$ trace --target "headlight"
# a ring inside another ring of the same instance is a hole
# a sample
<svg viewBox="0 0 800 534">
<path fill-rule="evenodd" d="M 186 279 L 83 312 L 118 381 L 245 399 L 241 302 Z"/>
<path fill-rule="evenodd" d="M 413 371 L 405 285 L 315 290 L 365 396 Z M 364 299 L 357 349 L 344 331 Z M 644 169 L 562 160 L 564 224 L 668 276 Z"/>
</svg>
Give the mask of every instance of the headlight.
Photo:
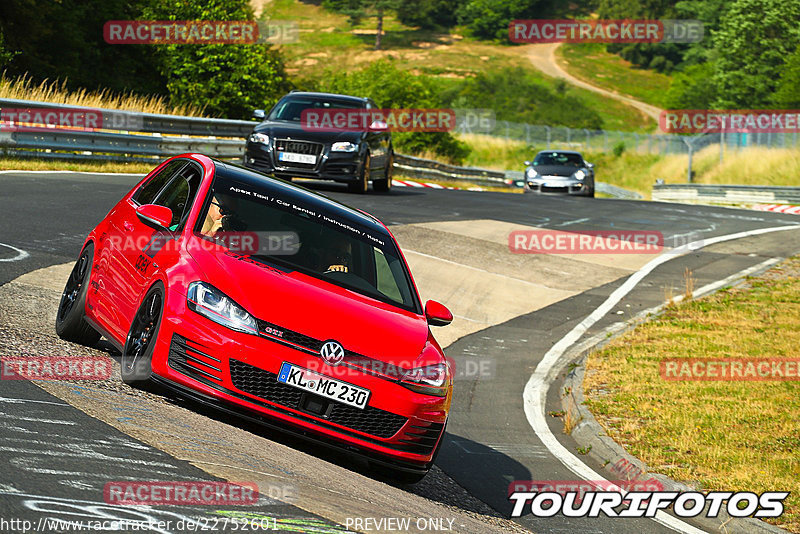
<svg viewBox="0 0 800 534">
<path fill-rule="evenodd" d="M 531 179 L 535 178 L 539 176 L 538 172 L 534 169 L 533 168 L 529 168 L 526 170 L 526 174 L 527 178 Z"/>
<path fill-rule="evenodd" d="M 254 133 L 249 136 L 249 141 L 253 143 L 258 143 L 266 145 L 270 145 L 269 144 L 270 139 L 268 135 L 261 133 Z"/>
<path fill-rule="evenodd" d="M 353 143 L 349 142 L 337 142 L 332 144 L 331 151 L 334 152 L 356 152 L 358 149 L 358 144 Z"/>
<path fill-rule="evenodd" d="M 582 180 L 586 177 L 586 173 L 582 170 L 578 170 L 577 172 L 573 174 L 573 177 L 578 180 Z"/>
<path fill-rule="evenodd" d="M 401 384 L 405 387 L 419 393 L 443 397 L 446 396 L 448 388 L 448 366 L 444 363 L 440 363 L 410 370 L 401 378 Z"/>
<path fill-rule="evenodd" d="M 187 304 L 190 309 L 204 316 L 217 323 L 234 330 L 252 334 L 258 334 L 257 322 L 247 311 L 221 292 L 209 284 L 202 282 L 194 282 L 189 285 L 187 299 Z"/>
</svg>

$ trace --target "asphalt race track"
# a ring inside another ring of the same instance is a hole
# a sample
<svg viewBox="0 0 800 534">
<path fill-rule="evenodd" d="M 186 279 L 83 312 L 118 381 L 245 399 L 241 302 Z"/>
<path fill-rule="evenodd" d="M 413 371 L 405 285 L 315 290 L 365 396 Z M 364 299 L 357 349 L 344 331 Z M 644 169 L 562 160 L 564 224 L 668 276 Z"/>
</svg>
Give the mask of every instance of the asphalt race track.
<svg viewBox="0 0 800 534">
<path fill-rule="evenodd" d="M 779 231 L 710 244 L 659 265 L 584 333 L 586 338 L 665 301 L 667 292 L 681 293 L 687 266 L 700 287 L 773 259 L 800 253 L 800 217 L 708 206 L 397 187 L 388 194 L 351 195 L 335 184 L 311 184 L 312 188 L 380 217 L 396 235 L 408 259 L 423 299 L 434 298 L 449 306 L 456 317 L 453 326 L 435 331 L 458 368 L 452 413 L 437 467 L 417 486 L 403 487 L 378 479 L 350 457 L 221 414 L 161 392 L 135 391 L 120 383 L 117 375 L 99 383 L 0 381 L 0 518 L 21 518 L 37 523 L 43 516 L 70 519 L 147 515 L 158 520 L 217 521 L 216 532 L 221 518 L 257 516 L 277 522 L 283 531 L 314 532 L 372 531 L 373 527 L 355 526 L 348 518 L 413 517 L 439 520 L 456 532 L 625 533 L 674 532 L 672 528 L 650 519 L 613 519 L 521 518 L 509 521 L 508 486 L 515 480 L 575 480 L 577 476 L 533 429 L 524 409 L 523 390 L 545 354 L 652 258 L 622 257 L 511 255 L 506 244 L 509 230 L 530 227 L 557 230 L 651 230 L 663 233 L 667 247 L 760 229 L 797 225 L 798 230 Z M 95 349 L 71 345 L 56 338 L 51 324 L 61 288 L 87 233 L 139 178 L 126 175 L 4 172 L 0 174 L 0 355 L 118 354 L 102 341 Z M 103 484 L 117 480 L 222 480 L 258 482 L 263 494 L 257 506 L 220 508 L 162 506 L 143 511 L 103 503 Z M 547 424 L 560 445 L 598 473 L 603 468 L 580 454 L 560 419 L 549 416 Z M 559 410 L 560 378 L 548 387 L 545 410 Z M 676 523 L 678 531 L 694 532 L 691 521 Z M 18 532 L 0 524 L 1 532 Z"/>
</svg>

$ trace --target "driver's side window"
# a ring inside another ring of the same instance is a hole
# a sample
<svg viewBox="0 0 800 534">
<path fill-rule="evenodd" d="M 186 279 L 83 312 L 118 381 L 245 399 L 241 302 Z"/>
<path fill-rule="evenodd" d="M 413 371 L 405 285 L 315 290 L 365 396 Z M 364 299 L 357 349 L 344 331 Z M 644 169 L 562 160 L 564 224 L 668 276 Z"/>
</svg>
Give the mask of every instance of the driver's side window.
<svg viewBox="0 0 800 534">
<path fill-rule="evenodd" d="M 199 187 L 201 176 L 200 170 L 194 165 L 190 163 L 187 164 L 173 176 L 172 180 L 159 192 L 157 196 L 151 203 L 167 207 L 172 211 L 173 216 L 169 229 L 173 231 L 180 231 L 187 218 L 195 196 Z"/>
</svg>

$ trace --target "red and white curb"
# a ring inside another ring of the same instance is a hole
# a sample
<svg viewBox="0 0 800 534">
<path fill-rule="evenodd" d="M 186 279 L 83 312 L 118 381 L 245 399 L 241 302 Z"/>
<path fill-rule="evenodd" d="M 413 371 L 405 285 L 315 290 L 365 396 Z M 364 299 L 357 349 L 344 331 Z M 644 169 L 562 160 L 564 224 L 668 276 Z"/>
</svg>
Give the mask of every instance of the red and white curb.
<svg viewBox="0 0 800 534">
<path fill-rule="evenodd" d="M 434 183 L 424 183 L 408 180 L 404 180 L 392 179 L 392 185 L 404 187 L 432 188 L 435 189 L 460 189 L 453 187 L 447 187 Z"/>
<path fill-rule="evenodd" d="M 796 205 L 768 204 L 759 204 L 754 206 L 753 205 L 753 209 L 763 211 L 777 212 L 779 213 L 796 214 L 800 215 L 800 206 Z"/>
</svg>

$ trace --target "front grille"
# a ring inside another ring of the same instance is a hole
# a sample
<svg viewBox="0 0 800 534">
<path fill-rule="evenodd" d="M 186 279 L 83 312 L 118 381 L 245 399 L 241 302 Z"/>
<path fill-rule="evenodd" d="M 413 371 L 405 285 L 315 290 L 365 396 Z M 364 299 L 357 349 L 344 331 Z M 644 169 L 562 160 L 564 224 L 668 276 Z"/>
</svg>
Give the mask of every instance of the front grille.
<svg viewBox="0 0 800 534">
<path fill-rule="evenodd" d="M 180 335 L 174 334 L 172 339 L 168 356 L 168 362 L 169 366 L 185 375 L 192 377 L 196 377 L 201 376 L 212 379 L 217 382 L 222 382 L 222 377 L 221 364 L 219 359 L 207 354 L 208 349 L 199 343 L 190 340 Z"/>
<path fill-rule="evenodd" d="M 568 187 L 565 186 L 561 187 L 542 186 L 541 189 L 542 192 L 559 192 L 564 193 L 568 192 Z"/>
<path fill-rule="evenodd" d="M 319 163 L 320 157 L 322 150 L 322 144 L 303 141 L 297 141 L 282 139 L 277 139 L 275 143 L 275 149 L 273 152 L 275 166 L 285 168 L 311 171 L 316 168 Z M 279 152 L 285 152 L 317 156 L 316 163 L 312 164 L 304 163 L 283 161 L 279 160 Z"/>
<path fill-rule="evenodd" d="M 293 409 L 300 410 L 303 395 L 312 395 L 292 386 L 277 381 L 277 375 L 259 368 L 231 358 L 230 363 L 230 372 L 233 385 L 241 391 L 271 402 Z M 405 417 L 369 406 L 365 407 L 363 410 L 331 400 L 323 399 L 333 405 L 325 419 L 330 422 L 361 432 L 382 438 L 388 438 L 399 432 L 407 420 Z"/>
<path fill-rule="evenodd" d="M 294 153 L 319 156 L 322 150 L 322 144 L 304 141 L 299 141 L 284 139 L 277 139 L 275 145 L 276 150 Z"/>
</svg>

